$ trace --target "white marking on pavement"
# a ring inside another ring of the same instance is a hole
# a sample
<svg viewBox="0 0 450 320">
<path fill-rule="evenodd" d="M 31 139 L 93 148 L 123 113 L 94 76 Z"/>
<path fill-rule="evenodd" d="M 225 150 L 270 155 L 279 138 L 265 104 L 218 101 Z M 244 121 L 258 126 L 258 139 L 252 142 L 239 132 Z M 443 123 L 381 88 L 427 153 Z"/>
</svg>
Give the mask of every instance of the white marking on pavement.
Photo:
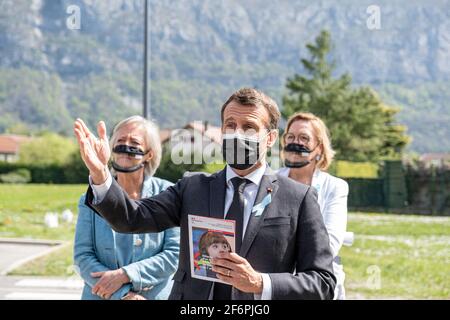
<svg viewBox="0 0 450 320">
<path fill-rule="evenodd" d="M 75 289 L 79 289 L 83 288 L 84 284 L 82 280 L 76 279 L 66 279 L 62 280 L 58 279 L 22 279 L 15 283 L 15 286 L 22 287 L 31 287 L 54 288 L 62 288 Z"/>
<path fill-rule="evenodd" d="M 13 292 L 5 295 L 5 299 L 20 300 L 22 299 L 27 300 L 80 300 L 81 296 L 80 294 L 55 293 L 51 293 L 25 292 Z"/>
</svg>

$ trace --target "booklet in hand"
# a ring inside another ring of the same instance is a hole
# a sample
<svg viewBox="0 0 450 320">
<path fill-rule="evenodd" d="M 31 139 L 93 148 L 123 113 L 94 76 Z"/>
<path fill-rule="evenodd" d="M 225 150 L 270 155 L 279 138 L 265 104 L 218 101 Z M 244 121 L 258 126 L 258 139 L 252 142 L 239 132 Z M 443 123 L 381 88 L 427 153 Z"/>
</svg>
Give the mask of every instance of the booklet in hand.
<svg viewBox="0 0 450 320">
<path fill-rule="evenodd" d="M 191 277 L 211 281 L 225 283 L 217 277 L 216 273 L 212 271 L 210 260 L 215 257 L 221 252 L 235 252 L 235 221 L 231 220 L 219 219 L 195 215 L 188 215 L 190 255 Z"/>
</svg>

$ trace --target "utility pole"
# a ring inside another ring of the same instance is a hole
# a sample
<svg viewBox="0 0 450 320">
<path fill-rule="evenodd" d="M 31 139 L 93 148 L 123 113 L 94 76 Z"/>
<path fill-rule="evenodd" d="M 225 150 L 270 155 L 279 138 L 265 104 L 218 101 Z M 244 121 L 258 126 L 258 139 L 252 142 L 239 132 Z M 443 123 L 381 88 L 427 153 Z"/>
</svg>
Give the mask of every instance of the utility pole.
<svg viewBox="0 0 450 320">
<path fill-rule="evenodd" d="M 150 116 L 150 105 L 148 93 L 148 74 L 149 76 L 148 69 L 149 68 L 148 61 L 148 35 L 149 23 L 148 18 L 149 4 L 149 0 L 145 0 L 144 9 L 144 59 L 143 82 L 143 117 L 149 120 Z"/>
</svg>

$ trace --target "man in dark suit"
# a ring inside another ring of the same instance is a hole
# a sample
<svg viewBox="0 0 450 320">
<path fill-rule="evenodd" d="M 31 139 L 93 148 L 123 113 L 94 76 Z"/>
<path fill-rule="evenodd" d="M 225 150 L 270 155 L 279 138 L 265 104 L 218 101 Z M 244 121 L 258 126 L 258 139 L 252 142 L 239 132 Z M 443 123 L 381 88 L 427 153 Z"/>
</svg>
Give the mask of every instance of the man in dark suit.
<svg viewBox="0 0 450 320">
<path fill-rule="evenodd" d="M 107 169 L 107 163 L 110 154 L 104 122 L 98 124 L 99 140 L 93 135 L 79 118 L 75 123 L 75 133 L 79 142 L 81 155 L 90 172 L 90 187 L 87 194 L 87 202 L 110 223 L 114 230 L 125 233 L 158 232 L 174 226 L 181 226 L 179 267 L 174 277 L 174 285 L 169 299 L 332 299 L 336 281 L 332 269 L 332 255 L 327 232 L 323 222 L 314 188 L 295 182 L 288 178 L 275 175 L 267 165 L 265 159 L 267 150 L 273 146 L 278 136 L 278 123 L 280 116 L 277 104 L 268 96 L 255 89 L 244 88 L 235 92 L 222 107 L 223 152 L 227 165 L 223 170 L 212 175 L 198 174 L 185 177 L 169 188 L 156 196 L 138 201 L 131 200 L 110 175 Z M 222 253 L 220 257 L 212 260 L 213 268 L 219 278 L 229 285 L 192 278 L 190 272 L 188 218 L 189 214 L 236 220 L 236 253 Z"/>
</svg>

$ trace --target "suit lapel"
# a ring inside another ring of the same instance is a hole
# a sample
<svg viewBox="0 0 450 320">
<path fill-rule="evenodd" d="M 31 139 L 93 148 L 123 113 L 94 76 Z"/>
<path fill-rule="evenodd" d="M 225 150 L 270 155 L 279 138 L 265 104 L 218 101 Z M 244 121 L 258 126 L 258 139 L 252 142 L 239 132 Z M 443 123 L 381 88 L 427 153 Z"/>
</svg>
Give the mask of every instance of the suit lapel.
<svg viewBox="0 0 450 320">
<path fill-rule="evenodd" d="M 239 251 L 240 256 L 245 257 L 256 235 L 259 230 L 266 215 L 267 211 L 267 206 L 263 211 L 261 215 L 257 216 L 252 212 L 247 226 L 243 241 L 240 252 Z M 269 194 L 269 189 L 271 194 L 272 200 L 275 195 L 278 189 L 277 178 L 274 172 L 268 167 L 265 173 L 262 178 L 253 207 L 258 204 Z"/>
<path fill-rule="evenodd" d="M 210 183 L 209 198 L 210 204 L 209 209 L 210 207 L 209 217 L 223 219 L 224 217 L 225 198 L 226 192 L 226 168 L 216 174 L 214 179 Z"/>
</svg>

